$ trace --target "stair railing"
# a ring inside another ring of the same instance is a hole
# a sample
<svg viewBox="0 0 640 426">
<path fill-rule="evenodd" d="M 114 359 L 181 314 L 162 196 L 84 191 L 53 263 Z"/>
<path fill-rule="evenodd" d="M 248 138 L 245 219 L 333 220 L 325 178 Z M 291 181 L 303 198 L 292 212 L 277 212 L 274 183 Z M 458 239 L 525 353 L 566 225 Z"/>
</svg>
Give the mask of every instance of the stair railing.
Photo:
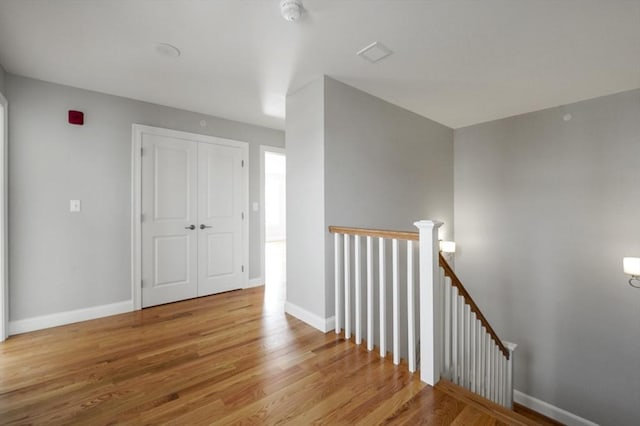
<svg viewBox="0 0 640 426">
<path fill-rule="evenodd" d="M 344 328 L 345 338 L 350 339 L 353 331 L 356 344 L 361 344 L 364 337 L 369 351 L 373 351 L 376 340 L 382 358 L 390 349 L 396 366 L 401 360 L 401 353 L 405 351 L 409 371 L 416 372 L 419 364 L 421 380 L 433 386 L 443 378 L 511 409 L 513 401 L 513 353 L 517 345 L 501 341 L 477 305 L 453 270 L 439 252 L 438 232 L 441 222 L 424 220 L 414 223 L 420 232 L 394 231 L 330 226 L 329 231 L 334 234 L 335 292 L 335 331 L 340 334 Z M 391 279 L 391 309 L 388 305 L 388 275 Z M 390 334 L 387 330 L 387 310 L 392 313 Z M 386 257 L 389 240 L 391 244 L 391 261 Z M 406 311 L 406 323 L 401 323 L 401 310 Z M 388 348 L 388 334 L 392 335 L 392 347 Z M 419 289 L 415 286 L 417 269 L 419 277 Z M 404 257 L 401 262 L 400 250 L 401 244 Z M 363 322 L 366 327 L 366 337 L 363 336 Z M 374 303 L 376 293 L 379 299 Z"/>
<path fill-rule="evenodd" d="M 416 296 L 414 262 L 414 242 L 418 240 L 418 232 L 393 231 L 330 226 L 329 231 L 334 234 L 335 308 L 335 331 L 340 334 L 343 326 L 346 339 L 350 339 L 353 330 L 356 344 L 362 344 L 364 298 L 366 298 L 366 333 L 367 350 L 372 351 L 377 337 L 380 355 L 385 358 L 388 351 L 387 314 L 388 308 L 387 285 L 387 269 L 389 265 L 387 258 L 387 243 L 391 241 L 391 298 L 392 314 L 391 329 L 393 362 L 397 365 L 401 361 L 401 348 L 407 351 L 407 361 L 409 370 L 414 373 L 417 369 L 416 306 L 415 300 Z M 400 241 L 406 245 L 406 261 L 403 266 L 406 270 L 404 284 L 406 288 L 406 300 L 402 303 L 400 295 Z M 406 309 L 407 314 L 406 335 L 406 344 L 402 342 L 400 328 L 403 327 L 400 318 L 401 309 Z M 366 290 L 363 298 L 362 255 L 362 238 L 365 238 L 365 270 Z M 377 287 L 378 301 L 376 310 L 374 306 L 374 285 Z M 377 278 L 374 283 L 374 267 L 377 261 Z M 378 317 L 378 329 L 374 330 L 376 313 Z M 352 258 L 355 264 L 352 269 L 351 262 Z M 351 301 L 352 292 L 356 299 Z M 353 250 L 350 248 L 353 239 Z M 374 255 L 374 244 L 376 248 Z"/>
<path fill-rule="evenodd" d="M 511 409 L 513 401 L 513 352 L 517 345 L 509 342 L 502 342 L 497 335 L 444 257 L 440 253 L 439 264 L 441 271 L 443 327 L 443 336 L 441 376 L 473 392 Z"/>
</svg>

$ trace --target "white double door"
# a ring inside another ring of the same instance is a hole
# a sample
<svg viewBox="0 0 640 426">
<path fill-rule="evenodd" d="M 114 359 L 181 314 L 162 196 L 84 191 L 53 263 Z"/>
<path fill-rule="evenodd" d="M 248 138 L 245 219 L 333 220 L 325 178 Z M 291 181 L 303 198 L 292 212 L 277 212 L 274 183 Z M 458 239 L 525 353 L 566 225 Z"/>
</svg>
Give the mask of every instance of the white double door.
<svg viewBox="0 0 640 426">
<path fill-rule="evenodd" d="M 142 214 L 141 232 L 142 256 L 142 306 L 145 307 L 242 288 L 246 285 L 247 274 L 244 265 L 243 229 L 246 189 L 244 167 L 247 152 L 246 143 L 211 138 L 221 143 L 207 143 L 180 137 L 143 133 L 141 166 Z"/>
</svg>

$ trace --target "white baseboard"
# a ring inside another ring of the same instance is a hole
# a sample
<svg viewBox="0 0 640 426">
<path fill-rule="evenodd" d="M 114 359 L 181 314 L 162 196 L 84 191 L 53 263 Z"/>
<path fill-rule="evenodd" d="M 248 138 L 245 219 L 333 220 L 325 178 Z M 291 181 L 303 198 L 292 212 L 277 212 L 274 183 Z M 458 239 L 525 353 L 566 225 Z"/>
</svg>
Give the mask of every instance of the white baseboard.
<svg viewBox="0 0 640 426">
<path fill-rule="evenodd" d="M 585 419 L 567 411 L 531 396 L 523 393 L 517 390 L 514 390 L 514 401 L 537 412 L 568 426 L 598 426 L 598 424 Z"/>
<path fill-rule="evenodd" d="M 331 316 L 325 320 L 325 326 L 326 330 L 325 333 L 326 333 L 332 330 L 335 330 L 335 316 Z"/>
<path fill-rule="evenodd" d="M 13 335 L 43 329 L 67 324 L 109 316 L 133 311 L 133 302 L 130 300 L 111 304 L 97 306 L 35 317 L 19 320 L 9 321 L 9 334 Z"/>
<path fill-rule="evenodd" d="M 253 278 L 249 279 L 248 283 L 246 288 L 249 288 L 263 286 L 264 284 L 264 279 L 263 281 L 262 277 L 255 277 L 257 278 Z"/>
<path fill-rule="evenodd" d="M 285 304 L 285 312 L 291 315 L 317 329 L 325 333 L 335 328 L 335 317 L 323 318 L 296 305 L 287 301 Z"/>
</svg>

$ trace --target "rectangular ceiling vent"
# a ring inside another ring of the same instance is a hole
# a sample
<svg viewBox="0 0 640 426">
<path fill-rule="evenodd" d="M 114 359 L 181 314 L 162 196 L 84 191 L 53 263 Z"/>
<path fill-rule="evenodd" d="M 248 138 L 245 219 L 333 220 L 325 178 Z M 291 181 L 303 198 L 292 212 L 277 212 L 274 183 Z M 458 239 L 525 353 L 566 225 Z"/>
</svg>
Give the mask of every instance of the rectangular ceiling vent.
<svg viewBox="0 0 640 426">
<path fill-rule="evenodd" d="M 392 51 L 382 44 L 376 41 L 365 47 L 356 53 L 357 55 L 362 57 L 371 62 L 371 63 L 375 63 L 391 55 Z"/>
</svg>

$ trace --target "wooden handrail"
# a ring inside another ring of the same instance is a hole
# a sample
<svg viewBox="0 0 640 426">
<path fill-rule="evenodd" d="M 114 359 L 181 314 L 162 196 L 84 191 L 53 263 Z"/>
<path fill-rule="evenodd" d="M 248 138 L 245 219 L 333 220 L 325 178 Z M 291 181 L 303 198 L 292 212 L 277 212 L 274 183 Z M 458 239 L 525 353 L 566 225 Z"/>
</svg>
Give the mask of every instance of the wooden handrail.
<svg viewBox="0 0 640 426">
<path fill-rule="evenodd" d="M 355 228 L 347 227 L 329 226 L 329 232 L 334 233 L 363 236 L 368 236 L 381 238 L 394 239 L 418 241 L 419 239 L 419 232 L 402 231 L 382 230 L 377 229 Z"/>
<path fill-rule="evenodd" d="M 460 280 L 441 253 L 439 255 L 439 264 L 444 270 L 445 275 L 451 279 L 452 285 L 458 288 L 459 294 L 463 296 L 465 303 L 469 305 L 471 311 L 475 313 L 477 317 L 485 328 L 508 361 L 509 357 L 509 352 L 480 310 L 476 303 L 467 291 Z"/>
</svg>

